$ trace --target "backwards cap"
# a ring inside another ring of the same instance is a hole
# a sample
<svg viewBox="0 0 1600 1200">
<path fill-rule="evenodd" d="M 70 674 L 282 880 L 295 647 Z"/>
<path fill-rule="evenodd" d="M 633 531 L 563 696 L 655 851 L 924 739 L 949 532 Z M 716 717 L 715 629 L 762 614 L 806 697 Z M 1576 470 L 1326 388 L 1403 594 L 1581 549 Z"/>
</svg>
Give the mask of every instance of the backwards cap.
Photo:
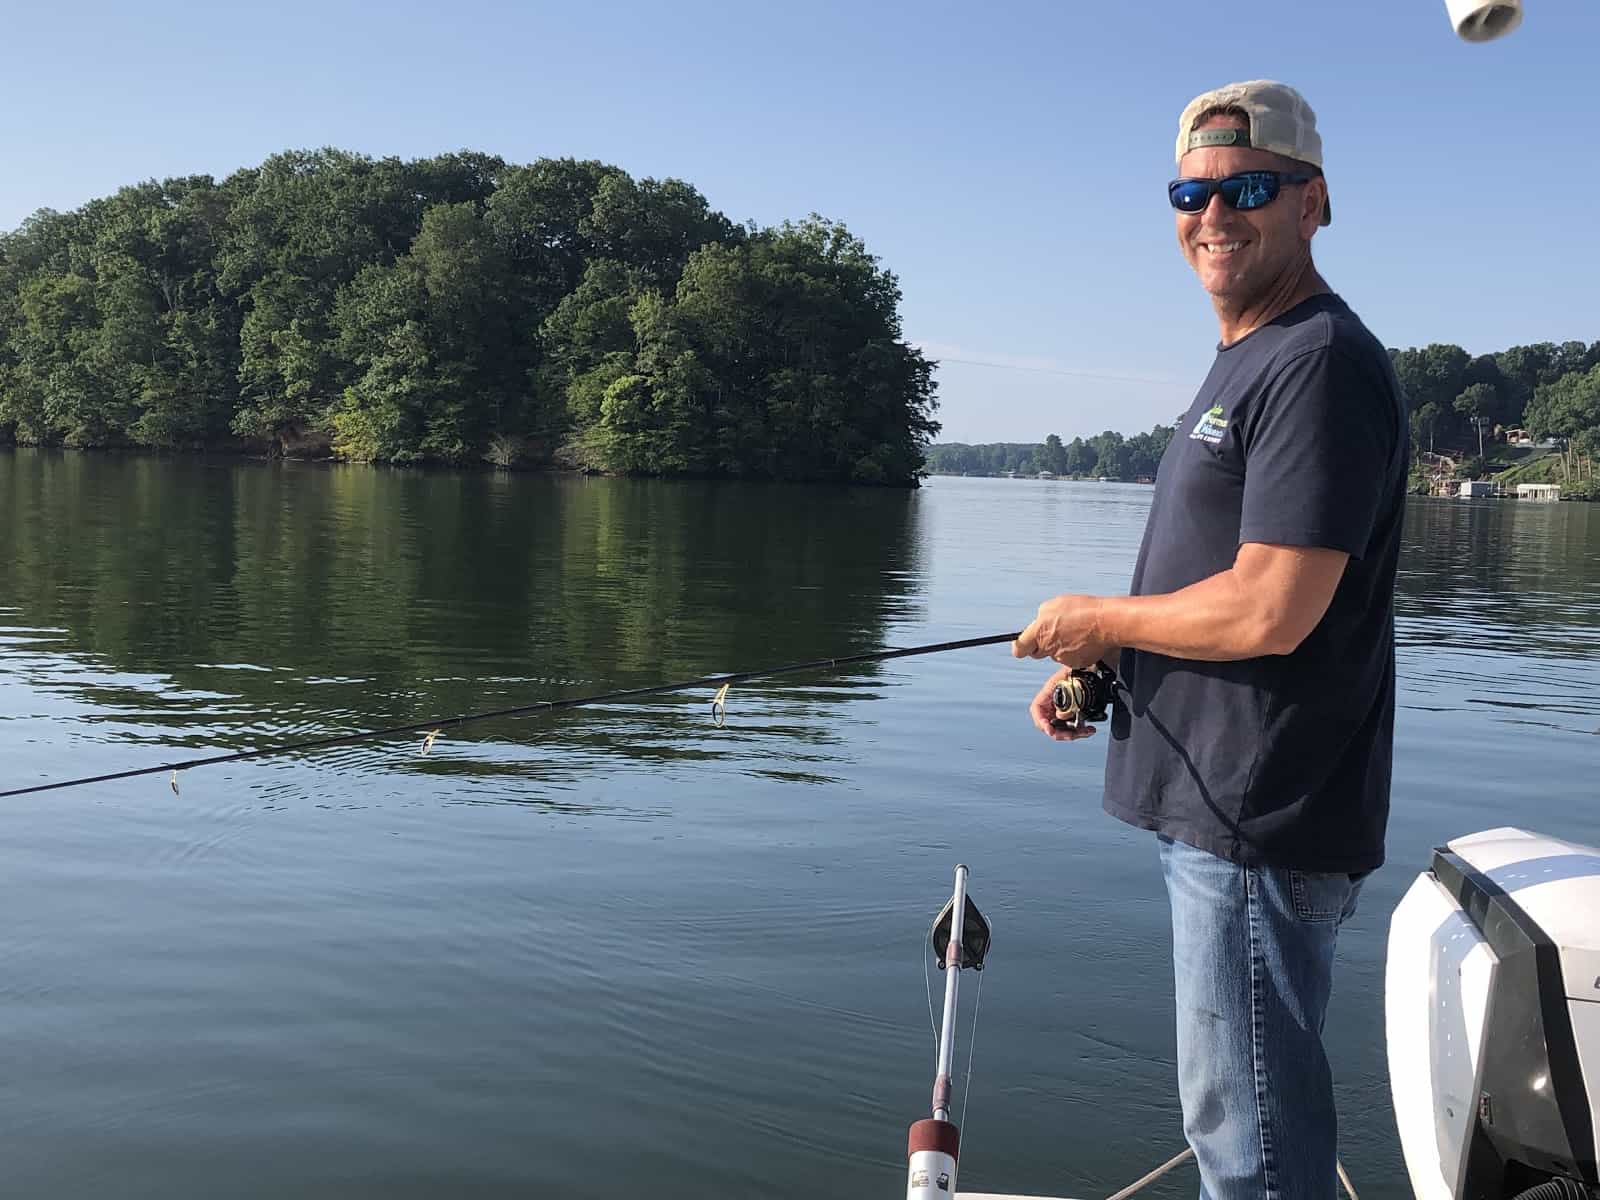
<svg viewBox="0 0 1600 1200">
<path fill-rule="evenodd" d="M 1214 146 L 1242 146 L 1268 151 L 1322 169 L 1322 141 L 1315 124 L 1315 114 L 1302 95 L 1286 84 L 1270 80 L 1256 80 L 1229 84 L 1204 93 L 1191 100 L 1180 117 L 1175 156 L 1179 161 L 1188 150 Z M 1202 112 L 1219 108 L 1236 108 L 1248 116 L 1248 129 L 1227 128 L 1193 129 Z M 1331 208 L 1326 206 L 1321 224 L 1326 225 L 1331 222 Z"/>
</svg>

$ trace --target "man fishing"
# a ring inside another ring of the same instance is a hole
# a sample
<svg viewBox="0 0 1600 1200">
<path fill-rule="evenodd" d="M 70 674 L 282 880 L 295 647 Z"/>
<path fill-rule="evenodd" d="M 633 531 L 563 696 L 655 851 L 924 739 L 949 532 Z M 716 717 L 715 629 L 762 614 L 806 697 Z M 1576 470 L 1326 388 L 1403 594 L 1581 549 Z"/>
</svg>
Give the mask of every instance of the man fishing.
<svg viewBox="0 0 1600 1200">
<path fill-rule="evenodd" d="M 1186 1133 L 1210 1200 L 1333 1197 L 1337 1130 L 1330 1068 L 1321 1040 L 1338 928 L 1353 911 L 1363 877 L 1383 862 L 1395 700 L 1393 597 L 1409 454 L 1403 398 L 1385 349 L 1315 269 L 1311 239 L 1332 217 L 1313 111 L 1296 91 L 1280 83 L 1254 80 L 1199 95 L 1182 113 L 1177 138 L 1178 178 L 1168 186 L 1180 249 L 1210 296 L 1222 334 L 1213 366 L 1163 458 L 1128 597 L 1059 596 L 1045 602 L 1012 647 L 1016 657 L 1049 658 L 1063 665 L 1032 701 L 1032 721 L 1048 737 L 1068 741 L 1094 732 L 1054 723 L 1053 685 L 1100 660 L 1116 666 L 1123 686 L 1111 719 L 1103 806 L 1115 817 L 1156 833 L 1172 912 L 1180 1095 Z"/>
</svg>

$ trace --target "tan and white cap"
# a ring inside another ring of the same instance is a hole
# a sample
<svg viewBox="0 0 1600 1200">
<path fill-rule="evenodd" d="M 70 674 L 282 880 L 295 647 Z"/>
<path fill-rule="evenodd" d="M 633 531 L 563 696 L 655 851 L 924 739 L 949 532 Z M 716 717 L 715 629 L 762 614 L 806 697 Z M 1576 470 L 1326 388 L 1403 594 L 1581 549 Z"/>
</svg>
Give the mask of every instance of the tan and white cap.
<svg viewBox="0 0 1600 1200">
<path fill-rule="evenodd" d="M 1212 146 L 1244 146 L 1271 152 L 1321 169 L 1323 165 L 1321 137 L 1315 126 L 1315 113 L 1302 95 L 1289 85 L 1273 80 L 1256 80 L 1229 84 L 1203 93 L 1189 102 L 1180 118 L 1175 157 L 1179 162 L 1188 150 Z M 1218 108 L 1235 108 L 1247 114 L 1249 129 L 1193 129 L 1201 113 Z M 1325 209 L 1322 225 L 1331 223 L 1331 209 Z"/>
</svg>

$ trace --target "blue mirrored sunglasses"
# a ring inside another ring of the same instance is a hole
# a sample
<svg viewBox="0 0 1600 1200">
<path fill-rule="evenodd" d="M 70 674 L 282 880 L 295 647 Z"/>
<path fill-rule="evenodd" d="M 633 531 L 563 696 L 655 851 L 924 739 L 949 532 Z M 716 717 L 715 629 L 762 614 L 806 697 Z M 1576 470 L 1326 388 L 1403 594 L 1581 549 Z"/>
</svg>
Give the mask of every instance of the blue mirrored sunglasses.
<svg viewBox="0 0 1600 1200">
<path fill-rule="evenodd" d="M 1193 214 L 1203 212 L 1214 194 L 1220 193 L 1225 204 L 1233 209 L 1250 210 L 1262 207 L 1274 200 L 1284 186 L 1308 182 L 1317 177 L 1315 173 L 1292 173 L 1269 171 L 1248 171 L 1216 179 L 1184 178 L 1171 181 L 1168 186 L 1170 203 L 1177 211 Z"/>
</svg>

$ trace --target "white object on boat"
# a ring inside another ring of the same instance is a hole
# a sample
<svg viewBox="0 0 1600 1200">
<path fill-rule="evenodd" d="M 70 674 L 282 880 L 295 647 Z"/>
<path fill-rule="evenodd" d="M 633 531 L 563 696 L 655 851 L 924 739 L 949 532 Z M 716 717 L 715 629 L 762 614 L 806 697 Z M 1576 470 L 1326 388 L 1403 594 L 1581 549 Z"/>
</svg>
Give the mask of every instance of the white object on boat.
<svg viewBox="0 0 1600 1200">
<path fill-rule="evenodd" d="M 968 867 L 959 864 L 955 869 L 953 897 L 935 919 L 930 934 L 933 952 L 946 974 L 943 1016 L 940 1031 L 931 1118 L 914 1122 L 908 1135 L 907 1200 L 947 1200 L 954 1195 L 959 1151 L 959 1130 L 950 1119 L 956 1007 L 961 969 L 981 970 L 988 948 L 990 933 L 988 925 L 966 894 Z"/>
<path fill-rule="evenodd" d="M 1418 1200 L 1515 1196 L 1546 1182 L 1572 1196 L 1594 1188 L 1600 1129 L 1600 850 L 1508 827 L 1460 838 L 1435 852 L 1431 867 L 1414 881 L 1391 920 L 1386 973 L 1386 1038 L 1393 1103 L 1407 1169 Z"/>
<path fill-rule="evenodd" d="M 1407 1170 L 1418 1200 L 1600 1200 L 1600 909 L 1600 849 L 1508 827 L 1462 837 L 1435 851 L 1430 867 L 1415 880 L 1392 916 L 1387 950 L 1385 1016 L 1392 1097 Z M 946 1200 L 1054 1200 L 1010 1194 L 934 1190 L 916 1194 Z M 1189 1157 L 1187 1151 L 1117 1193 L 1113 1200 L 1124 1200 Z M 1356 1195 L 1341 1163 L 1338 1175 L 1349 1197 Z"/>
</svg>

